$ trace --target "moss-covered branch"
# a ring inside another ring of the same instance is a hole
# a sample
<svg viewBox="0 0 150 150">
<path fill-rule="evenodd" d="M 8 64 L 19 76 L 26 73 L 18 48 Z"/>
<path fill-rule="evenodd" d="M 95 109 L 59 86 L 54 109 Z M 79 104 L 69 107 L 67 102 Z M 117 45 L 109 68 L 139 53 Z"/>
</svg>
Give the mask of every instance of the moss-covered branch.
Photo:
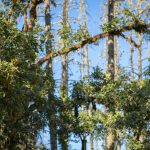
<svg viewBox="0 0 150 150">
<path fill-rule="evenodd" d="M 48 60 L 55 57 L 60 55 L 67 54 L 67 53 L 75 51 L 87 44 L 91 44 L 95 42 L 100 39 L 105 38 L 112 35 L 116 35 L 120 36 L 122 32 L 133 30 L 137 31 L 138 32 L 142 32 L 142 33 L 146 32 L 147 28 L 150 28 L 150 24 L 141 24 L 137 25 L 134 25 L 126 26 L 121 29 L 115 30 L 110 32 L 106 32 L 99 34 L 96 35 L 88 38 L 76 44 L 71 47 L 70 47 L 63 49 L 59 50 L 56 52 L 47 54 L 46 56 L 42 58 L 38 61 L 36 63 L 37 65 L 41 65 L 42 64 Z M 130 39 L 130 43 L 131 42 L 134 43 L 134 46 L 136 45 L 137 46 L 134 42 L 134 41 Z"/>
</svg>

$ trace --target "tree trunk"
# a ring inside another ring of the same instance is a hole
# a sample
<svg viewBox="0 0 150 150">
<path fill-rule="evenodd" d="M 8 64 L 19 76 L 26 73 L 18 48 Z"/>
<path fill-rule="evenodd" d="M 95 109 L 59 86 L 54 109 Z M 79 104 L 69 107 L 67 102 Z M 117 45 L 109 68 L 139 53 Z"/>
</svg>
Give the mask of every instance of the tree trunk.
<svg viewBox="0 0 150 150">
<path fill-rule="evenodd" d="M 115 74 L 114 75 L 114 79 L 117 80 L 118 76 L 118 54 L 117 49 L 118 51 L 117 46 L 117 38 L 115 35 L 114 40 L 114 48 L 115 46 L 114 51 L 114 68 Z"/>
<path fill-rule="evenodd" d="M 56 129 L 57 127 L 55 121 L 55 112 L 53 108 L 54 103 L 51 102 L 54 101 L 55 101 L 54 94 L 54 87 L 53 72 L 52 65 L 52 61 L 51 58 L 48 62 L 46 70 L 47 70 L 47 76 L 50 78 L 48 78 L 50 83 L 49 87 L 48 100 L 49 109 L 46 111 L 48 111 L 47 115 L 48 114 L 49 125 L 50 131 L 50 146 L 52 150 L 57 150 L 57 133 Z M 46 49 L 46 53 L 52 52 L 52 48 L 51 35 L 50 36 L 51 32 L 51 24 L 50 7 L 50 0 L 46 0 L 44 1 L 45 7 L 45 31 L 46 35 L 45 39 L 46 45 L 45 44 Z"/>
<path fill-rule="evenodd" d="M 141 45 L 141 41 L 142 41 L 140 33 L 138 33 L 138 43 L 140 46 L 138 49 L 138 79 L 141 80 L 142 78 L 142 54 Z"/>
<path fill-rule="evenodd" d="M 27 15 L 27 9 L 29 5 L 28 2 L 24 7 L 24 31 L 27 32 L 28 32 L 28 28 Z"/>
<path fill-rule="evenodd" d="M 134 69 L 133 56 L 134 50 L 131 42 L 130 44 L 130 62 L 131 74 L 130 72 L 131 76 L 131 80 L 134 80 Z M 130 9 L 131 11 L 133 7 L 132 0 L 128 0 L 129 5 Z M 132 38 L 132 30 L 130 33 L 130 38 Z"/>
<path fill-rule="evenodd" d="M 138 45 L 140 45 L 140 47 L 138 49 L 138 79 L 141 80 L 142 78 L 142 51 L 141 47 L 142 41 L 141 34 L 139 33 L 137 33 L 138 41 Z M 141 0 L 137 0 L 137 9 L 141 9 L 142 1 Z"/>
<path fill-rule="evenodd" d="M 86 46 L 88 45 L 84 46 L 81 52 L 81 78 L 82 80 L 85 76 L 87 81 L 89 80 L 89 66 L 88 51 L 88 46 Z M 85 0 L 80 0 L 79 16 L 80 26 L 81 24 L 81 29 L 86 32 L 87 30 L 87 19 L 86 8 L 86 4 Z M 90 150 L 93 150 L 94 149 L 93 144 L 94 140 L 93 138 L 93 134 L 90 134 Z M 86 150 L 86 143 L 84 139 L 83 138 L 82 143 L 82 149 L 84 149 L 85 148 Z M 93 107 L 89 108 L 89 112 L 91 116 L 92 114 L 92 108 Z"/>
<path fill-rule="evenodd" d="M 114 48 L 115 50 L 114 43 L 115 43 L 114 40 L 114 36 L 109 36 L 108 39 L 108 55 L 107 53 L 108 59 L 108 65 L 107 72 L 111 79 L 114 80 L 115 71 L 114 62 Z M 109 150 L 114 150 L 115 137 L 113 131 L 113 129 L 111 128 L 108 129 L 108 134 L 106 138 L 106 149 Z M 108 23 L 112 21 L 114 17 L 114 0 L 109 0 L 108 3 Z M 108 107 L 107 109 L 109 109 Z"/>
<path fill-rule="evenodd" d="M 114 150 L 114 149 L 115 145 L 114 147 L 115 143 L 115 136 L 112 128 L 109 128 L 108 130 L 108 134 L 106 138 L 106 150 Z"/>
<path fill-rule="evenodd" d="M 65 99 L 68 94 L 68 55 L 66 54 L 64 55 L 62 55 L 62 80 L 61 84 L 62 98 Z M 68 0 L 64 0 L 63 3 L 63 28 L 66 29 L 64 28 L 68 27 Z M 67 44 L 65 40 L 63 41 L 64 47 L 64 48 L 67 47 Z"/>
<path fill-rule="evenodd" d="M 132 44 L 130 42 L 130 60 L 131 74 L 131 80 L 134 80 L 134 69 L 133 56 L 134 50 Z M 132 37 L 132 32 L 130 32 L 130 37 Z"/>
<path fill-rule="evenodd" d="M 81 150 L 86 150 L 86 145 L 87 141 L 85 135 L 82 140 L 82 146 Z"/>
<path fill-rule="evenodd" d="M 118 40 L 116 35 L 114 38 L 114 70 L 115 72 L 114 79 L 117 80 L 119 76 L 118 67 Z M 117 136 L 115 137 L 117 142 L 117 150 L 120 150 L 121 149 L 120 136 L 120 130 L 117 130 L 116 132 Z M 119 11 L 118 10 L 118 4 L 117 1 L 114 5 L 114 16 L 117 17 Z"/>
<path fill-rule="evenodd" d="M 118 76 L 118 41 L 117 36 L 114 36 L 114 68 L 115 74 L 114 75 L 114 79 L 117 80 Z M 118 4 L 119 3 L 115 2 L 114 7 L 114 17 L 117 17 L 118 13 Z"/>
<path fill-rule="evenodd" d="M 29 26 L 28 27 L 29 31 L 32 31 L 34 26 L 34 22 L 36 18 L 36 14 L 37 16 L 36 12 L 37 0 L 31 0 L 30 9 L 30 17 Z"/>
<path fill-rule="evenodd" d="M 94 138 L 93 134 L 90 134 L 90 150 L 94 150 Z"/>
<path fill-rule="evenodd" d="M 50 128 L 50 144 L 51 150 L 57 150 L 57 131 L 55 121 L 53 121 L 55 122 L 51 121 L 49 126 Z"/>
<path fill-rule="evenodd" d="M 108 39 L 108 66 L 107 70 L 108 69 L 107 71 L 111 79 L 114 79 L 114 72 L 115 74 L 114 67 L 114 36 L 109 36 Z M 111 22 L 113 20 L 114 16 L 114 0 L 109 0 L 108 5 L 108 22 Z"/>
<path fill-rule="evenodd" d="M 64 55 L 62 55 L 62 74 L 61 89 L 61 97 L 63 101 L 64 105 L 65 108 L 66 99 L 67 101 L 68 91 L 68 55 L 66 54 Z M 61 131 L 59 137 L 60 135 L 59 140 L 61 141 L 59 141 L 61 145 L 61 149 L 64 150 L 68 150 L 68 132 L 67 130 L 62 127 L 61 126 L 60 131 Z M 63 29 L 66 29 L 68 26 L 68 0 L 63 0 Z M 63 40 L 64 48 L 66 48 L 68 46 L 66 41 L 65 40 L 64 38 Z M 66 111 L 66 108 L 63 110 Z M 65 132 L 63 131 L 65 130 Z"/>
</svg>

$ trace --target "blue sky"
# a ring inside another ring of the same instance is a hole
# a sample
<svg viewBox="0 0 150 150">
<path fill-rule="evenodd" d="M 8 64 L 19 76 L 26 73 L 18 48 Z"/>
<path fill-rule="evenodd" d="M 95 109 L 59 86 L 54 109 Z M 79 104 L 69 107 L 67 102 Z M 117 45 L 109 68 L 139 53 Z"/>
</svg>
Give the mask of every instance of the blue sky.
<svg viewBox="0 0 150 150">
<path fill-rule="evenodd" d="M 101 26 L 104 22 L 103 18 L 104 12 L 107 6 L 103 4 L 107 2 L 107 0 L 87 0 L 88 28 L 89 33 L 90 31 L 90 35 L 94 35 L 100 33 L 102 33 Z M 101 39 L 97 45 L 92 44 L 88 46 L 89 54 L 90 71 L 91 71 L 93 67 L 98 66 L 103 69 L 105 70 L 106 66 L 106 62 L 105 55 L 106 57 L 105 51 L 106 45 L 106 39 Z M 70 61 L 69 70 L 69 74 L 71 75 L 68 80 L 72 80 L 76 81 L 80 80 L 80 74 L 79 65 L 76 63 L 81 61 L 81 59 L 78 54 L 79 54 L 79 50 L 78 52 L 74 52 L 69 54 L 69 59 L 75 61 Z M 118 49 L 121 56 L 119 63 L 120 63 L 123 68 L 124 66 L 126 70 L 130 70 L 129 61 L 129 46 L 130 46 L 128 42 L 120 37 L 118 39 L 119 45 Z M 60 64 L 61 59 L 62 58 L 58 57 L 54 59 L 54 76 L 56 80 L 56 82 L 59 86 L 61 79 L 61 62 Z M 60 5 L 59 8 L 54 8 L 52 13 L 54 18 L 53 20 L 54 22 L 58 22 L 60 21 L 60 17 L 55 18 L 55 16 L 61 15 L 61 12 L 62 8 Z M 147 42 L 144 42 L 142 49 L 143 59 L 147 57 L 148 53 Z M 74 21 L 73 20 L 72 17 L 77 17 L 79 12 L 78 10 L 70 10 L 69 18 L 70 16 L 70 22 Z M 80 142 L 77 144 L 73 142 L 69 143 L 71 144 L 72 150 L 80 150 L 81 146 Z M 135 47 L 134 58 L 134 66 L 136 67 L 135 71 L 137 68 L 137 50 Z M 44 138 L 46 142 L 49 137 L 49 135 L 45 134 Z M 147 66 L 148 62 L 144 60 L 143 65 L 143 66 Z M 124 2 L 124 6 L 128 7 L 127 2 Z M 89 150 L 89 141 L 88 139 L 87 150 Z M 101 145 L 101 141 L 99 144 L 99 149 L 100 150 L 102 149 L 100 145 Z M 134 6 L 137 2 L 134 0 Z M 72 28 L 76 28 L 75 24 Z M 125 35 L 129 35 L 128 31 Z M 53 29 L 58 29 L 58 26 Z"/>
<path fill-rule="evenodd" d="M 107 7 L 103 4 L 107 2 L 106 0 L 87 0 L 87 4 L 88 24 L 88 29 L 91 35 L 94 35 L 102 32 L 101 28 L 100 27 L 104 22 L 102 18 L 104 14 L 105 8 Z M 94 44 L 88 46 L 89 54 L 90 69 L 91 71 L 94 66 L 98 66 L 101 68 L 105 70 L 106 64 L 105 55 L 105 51 L 106 45 L 105 47 L 106 39 L 101 39 L 98 45 L 94 45 Z M 120 37 L 121 38 L 118 38 L 119 45 L 118 50 L 120 51 L 120 55 L 122 55 L 120 59 L 120 63 L 123 68 L 124 66 L 126 70 L 129 70 L 129 46 L 130 46 L 128 42 Z M 69 72 L 71 75 L 69 79 L 77 81 L 80 80 L 80 73 L 79 66 L 76 64 L 78 63 L 70 62 L 69 68 Z M 54 61 L 57 60 L 57 62 L 55 65 L 54 71 L 55 75 L 55 78 L 58 79 L 58 83 L 60 83 L 61 75 L 61 70 L 60 57 L 58 57 L 54 59 Z M 75 53 L 70 53 L 69 56 L 70 59 L 75 59 L 75 62 L 80 61 L 81 61 L 80 57 L 78 55 L 79 52 L 73 52 Z M 77 144 L 73 142 L 71 142 L 71 144 L 72 150 L 80 150 L 81 148 L 81 144 L 80 142 Z M 143 58 L 147 57 L 147 43 L 145 42 L 142 47 L 143 47 Z M 77 16 L 78 12 L 77 10 L 72 10 L 70 14 L 70 18 L 72 16 Z M 135 49 L 134 56 L 134 58 L 137 58 L 137 49 Z M 137 69 L 137 59 L 134 59 L 134 64 Z M 146 60 L 143 64 L 143 66 L 146 66 L 148 63 Z M 99 142 L 99 150 L 101 150 L 101 142 Z M 89 141 L 88 139 L 87 150 L 89 150 Z M 127 8 L 127 4 L 125 1 L 124 4 Z M 58 9 L 57 11 L 55 10 L 56 15 L 58 14 Z M 134 5 L 135 3 L 137 1 L 134 1 Z M 59 10 L 60 11 L 61 11 L 61 7 Z M 125 34 L 129 35 L 128 33 Z M 123 150 L 125 149 L 124 147 Z"/>
<path fill-rule="evenodd" d="M 88 30 L 91 36 L 92 35 L 96 35 L 94 34 L 102 33 L 101 26 L 104 22 L 104 21 L 103 17 L 105 12 L 106 7 L 105 2 L 106 4 L 107 0 L 87 0 L 87 10 Z M 93 67 L 98 66 L 103 69 L 105 70 L 106 68 L 106 61 L 105 56 L 106 56 L 105 52 L 106 46 L 106 39 L 101 39 L 96 46 L 95 44 L 88 45 L 89 54 L 89 58 L 90 70 L 91 72 Z M 80 71 L 78 63 L 79 61 L 80 63 L 81 59 L 78 54 L 79 54 L 79 50 L 78 52 L 70 53 L 69 56 L 70 61 L 69 68 L 69 73 L 70 75 L 69 80 L 73 81 L 71 80 L 77 81 L 81 79 L 80 76 Z M 120 37 L 121 38 L 118 38 L 119 45 L 118 49 L 120 52 L 121 57 L 119 63 L 120 63 L 123 68 L 124 66 L 126 70 L 129 70 L 129 46 L 130 46 L 128 42 Z M 54 59 L 54 77 L 56 80 L 57 85 L 59 86 L 61 79 L 61 57 L 58 57 Z M 52 12 L 53 18 L 53 23 L 55 23 L 53 26 L 54 33 L 56 34 L 56 30 L 60 27 L 59 26 L 55 27 L 56 23 L 57 23 L 59 22 L 61 17 L 58 17 L 58 15 L 61 16 L 62 10 L 62 6 L 60 6 L 56 8 L 53 8 Z M 78 16 L 79 11 L 74 9 L 70 9 L 70 13 L 69 15 L 70 19 L 70 23 L 73 22 L 73 18 Z M 143 55 L 143 59 L 147 57 L 148 53 L 147 42 L 144 42 L 144 43 L 142 47 L 143 51 L 142 53 Z M 78 144 L 72 142 L 71 144 L 72 150 L 79 150 L 81 146 L 79 142 Z M 50 143 L 48 142 L 49 137 L 48 133 L 44 134 L 43 135 L 43 139 L 46 143 Z M 23 23 L 23 22 L 22 18 L 19 18 L 19 26 L 17 27 L 21 28 Z M 137 70 L 137 59 L 134 59 L 134 64 Z M 134 56 L 134 58 L 137 58 L 137 49 L 135 49 Z M 149 61 L 144 61 L 142 66 L 147 66 L 148 62 Z M 41 25 L 44 21 L 44 18 L 40 18 Z M 127 2 L 125 1 L 123 5 L 127 7 Z M 75 29 L 78 27 L 75 25 L 71 26 Z M 88 149 L 86 150 L 89 150 L 89 140 L 88 143 Z M 136 4 L 136 0 L 134 0 L 134 5 Z M 61 0 L 57 0 L 58 3 Z M 125 34 L 129 35 L 129 32 Z M 42 54 L 45 55 L 45 53 Z M 98 149 L 101 150 L 101 149 L 102 148 Z M 77 5 L 76 8 L 78 7 Z"/>
<path fill-rule="evenodd" d="M 107 6 L 105 5 L 107 1 L 105 0 L 87 0 L 87 11 L 88 17 L 87 15 L 88 25 L 88 30 L 91 36 L 92 35 L 104 32 L 101 29 L 101 25 L 104 23 L 103 18 Z M 105 70 L 106 68 L 106 60 L 105 58 L 106 54 L 105 49 L 106 51 L 106 39 L 101 39 L 97 45 L 92 44 L 88 46 L 89 53 L 89 57 L 90 69 L 92 70 L 93 67 L 98 66 L 103 69 Z M 131 69 L 130 68 L 129 59 L 129 46 L 130 46 L 128 42 L 120 37 L 118 39 L 119 46 L 118 49 L 121 56 L 119 59 L 119 64 L 127 70 Z M 79 65 L 76 63 L 81 61 L 80 57 L 78 56 L 79 50 L 78 52 L 70 53 L 69 56 L 70 60 L 75 60 L 70 63 L 69 68 L 71 77 L 69 78 L 72 80 L 79 80 L 80 78 L 80 74 Z M 54 71 L 56 79 L 61 79 L 61 72 L 60 57 L 55 58 L 57 59 L 53 59 L 57 62 L 55 66 Z M 147 43 L 144 42 L 143 46 L 143 58 L 146 58 L 148 54 L 147 53 Z M 70 9 L 70 18 L 73 17 L 77 17 L 79 11 Z M 54 9 L 54 13 L 55 15 L 61 14 L 61 12 L 62 6 L 61 8 L 60 6 L 59 11 Z M 135 71 L 137 71 L 137 59 L 134 59 Z M 137 58 L 137 49 L 135 48 L 134 56 L 136 56 L 133 58 Z M 144 66 L 146 66 L 148 62 L 144 60 L 143 65 Z M 127 8 L 127 2 L 124 2 L 124 4 Z M 129 35 L 128 31 L 125 35 Z M 72 22 L 72 19 L 70 19 L 70 22 Z M 134 0 L 134 4 L 135 6 L 135 2 Z M 54 19 L 55 21 L 57 20 L 55 19 Z M 75 26 L 72 27 L 75 28 Z"/>
</svg>

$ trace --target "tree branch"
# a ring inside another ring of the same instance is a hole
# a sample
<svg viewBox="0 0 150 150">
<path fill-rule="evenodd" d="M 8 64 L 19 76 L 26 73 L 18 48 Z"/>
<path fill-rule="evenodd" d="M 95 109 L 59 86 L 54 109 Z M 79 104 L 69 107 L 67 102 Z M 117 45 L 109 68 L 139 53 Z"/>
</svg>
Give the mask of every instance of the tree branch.
<svg viewBox="0 0 150 150">
<path fill-rule="evenodd" d="M 131 44 L 132 44 L 137 48 L 139 48 L 141 46 L 135 42 L 132 38 L 127 36 L 122 33 L 119 35 L 121 36 L 125 39 Z"/>
<path fill-rule="evenodd" d="M 37 60 L 36 65 L 40 65 L 49 60 L 50 59 L 51 59 L 60 55 L 67 54 L 70 52 L 76 51 L 77 50 L 87 44 L 91 44 L 95 42 L 100 39 L 105 38 L 112 35 L 118 35 L 118 36 L 123 32 L 127 31 L 134 30 L 138 32 L 142 32 L 142 33 L 146 31 L 146 29 L 150 27 L 150 24 L 142 24 L 138 25 L 135 26 L 135 25 L 126 26 L 121 29 L 116 30 L 109 32 L 107 32 L 99 34 L 96 35 L 88 38 L 76 44 L 71 47 L 66 48 L 59 50 L 56 52 L 47 54 L 46 56 L 42 58 L 38 61 Z M 130 39 L 130 42 L 134 43 L 134 45 L 136 45 L 133 40 Z"/>
</svg>

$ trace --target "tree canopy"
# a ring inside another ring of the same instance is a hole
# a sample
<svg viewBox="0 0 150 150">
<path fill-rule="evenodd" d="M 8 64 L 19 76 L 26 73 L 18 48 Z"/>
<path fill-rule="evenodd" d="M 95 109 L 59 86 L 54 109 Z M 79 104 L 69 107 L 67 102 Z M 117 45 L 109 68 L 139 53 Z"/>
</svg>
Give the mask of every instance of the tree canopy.
<svg viewBox="0 0 150 150">
<path fill-rule="evenodd" d="M 143 47 L 149 44 L 149 16 L 150 6 L 147 0 L 142 1 L 138 0 L 119 1 L 110 0 L 102 2 L 103 10 L 103 20 L 98 34 L 92 35 L 89 23 L 92 19 L 88 21 L 88 0 L 72 1 L 65 0 L 61 1 L 54 0 L 32 0 L 28 1 L 24 0 L 1 0 L 0 5 L 0 149 L 5 150 L 28 150 L 37 149 L 41 150 L 46 149 L 56 150 L 60 149 L 65 150 L 69 150 L 69 143 L 76 141 L 77 142 L 73 148 L 78 148 L 79 139 L 81 142 L 81 149 L 86 150 L 88 141 L 90 136 L 90 150 L 98 148 L 106 150 L 119 150 L 125 148 L 132 150 L 148 150 L 150 146 L 150 66 L 149 64 L 150 58 L 143 58 L 149 54 L 149 47 Z M 91 61 L 95 62 L 99 60 L 92 59 L 95 50 L 89 47 L 90 45 L 96 46 L 96 51 L 102 47 L 106 64 L 105 67 L 101 64 L 90 69 Z M 62 75 L 60 79 L 57 79 L 55 68 L 57 68 L 57 61 L 59 61 L 59 68 L 57 72 Z M 47 130 L 50 138 L 46 139 L 42 139 L 42 134 Z M 123 65 L 126 61 L 130 62 L 129 70 Z M 123 53 L 124 46 L 126 50 L 126 56 L 122 57 Z M 74 10 L 78 10 L 79 15 L 73 14 Z M 43 144 L 50 139 L 50 145 Z M 59 16 L 60 10 L 64 12 Z M 74 66 L 75 61 L 79 67 Z M 99 44 L 102 40 L 103 47 Z M 62 57 L 61 61 L 56 59 Z"/>
</svg>

